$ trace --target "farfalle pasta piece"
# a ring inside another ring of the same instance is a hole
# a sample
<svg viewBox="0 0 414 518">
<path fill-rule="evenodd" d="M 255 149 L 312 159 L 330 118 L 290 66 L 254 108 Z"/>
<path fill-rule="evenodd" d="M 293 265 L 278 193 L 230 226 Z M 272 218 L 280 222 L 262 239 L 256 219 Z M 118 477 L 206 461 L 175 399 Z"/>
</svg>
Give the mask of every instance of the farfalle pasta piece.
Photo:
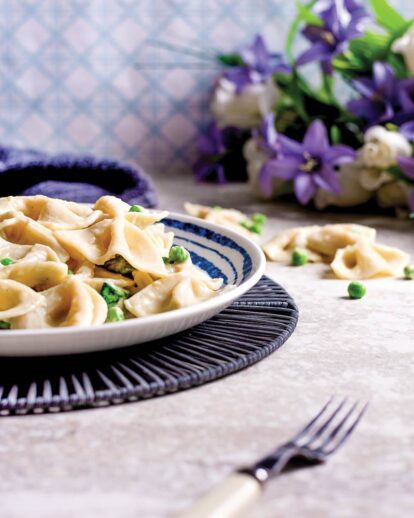
<svg viewBox="0 0 414 518">
<path fill-rule="evenodd" d="M 130 212 L 125 216 L 127 220 L 139 227 L 139 228 L 147 230 L 151 228 L 151 226 L 156 224 L 169 215 L 167 211 L 148 211 L 146 210 L 142 212 Z"/>
<path fill-rule="evenodd" d="M 327 263 L 332 261 L 338 249 L 344 248 L 349 245 L 355 244 L 358 240 L 362 239 L 369 242 L 375 242 L 376 230 L 370 227 L 356 224 L 331 224 L 320 227 L 309 233 L 307 238 L 306 247 L 316 253 L 321 255 Z"/>
<path fill-rule="evenodd" d="M 36 221 L 26 216 L 19 212 L 11 211 L 0 214 L 0 236 L 5 240 L 15 244 L 30 245 L 40 244 L 45 245 L 53 250 L 61 261 L 65 262 L 69 259 L 69 255 L 66 250 L 62 247 L 52 231 Z"/>
<path fill-rule="evenodd" d="M 32 310 L 10 321 L 12 329 L 37 328 L 60 327 L 92 325 L 98 325 L 105 322 L 107 314 L 107 305 L 104 300 L 94 289 L 75 277 L 71 276 L 65 282 L 41 293 L 42 303 L 38 305 Z"/>
<path fill-rule="evenodd" d="M 125 308 L 132 314 L 137 317 L 152 315 L 192 305 L 209 299 L 215 296 L 223 283 L 221 279 L 201 279 L 181 272 L 172 274 L 162 279 L 157 280 L 146 287 L 124 302 Z"/>
<path fill-rule="evenodd" d="M 173 244 L 174 236 L 173 232 L 165 232 L 165 226 L 161 223 L 157 223 L 152 225 L 145 228 L 144 231 L 147 235 L 152 241 L 158 250 L 162 257 L 168 256 L 169 251 Z"/>
<path fill-rule="evenodd" d="M 338 250 L 332 263 L 331 267 L 336 276 L 341 279 L 354 280 L 361 280 L 382 277 L 396 277 L 402 275 L 403 269 L 409 262 L 409 255 L 399 249 L 387 246 L 377 244 L 363 240 L 359 240 L 354 244 Z"/>
<path fill-rule="evenodd" d="M 61 244 L 70 252 L 71 256 L 80 261 L 87 260 L 96 265 L 101 265 L 117 256 L 123 257 L 134 269 L 162 276 L 166 274 L 165 266 L 158 249 L 152 238 L 144 231 L 121 216 L 116 218 L 103 220 L 86 229 L 63 231 L 56 231 L 55 234 Z"/>
<path fill-rule="evenodd" d="M 267 258 L 272 261 L 284 263 L 290 263 L 292 259 L 292 252 L 297 248 L 306 251 L 308 255 L 308 261 L 316 263 L 323 262 L 323 256 L 315 251 L 309 249 L 308 244 L 308 240 L 311 235 L 319 230 L 322 227 L 316 226 L 308 226 L 306 227 L 299 227 L 285 230 L 281 232 L 273 238 L 262 247 Z"/>
<path fill-rule="evenodd" d="M 30 288 L 20 283 L 13 280 L 8 280 L 0 279 L 0 320 L 7 320 L 24 315 L 34 310 L 41 305 L 43 299 L 42 296 Z"/>
<path fill-rule="evenodd" d="M 130 212 L 131 206 L 119 199 L 113 196 L 102 196 L 95 204 L 93 209 L 101 211 L 107 216 L 113 218 L 123 216 L 130 222 L 136 225 L 140 228 L 143 229 L 152 225 L 162 220 L 168 215 L 168 211 L 152 211 L 142 208 L 140 212 L 136 212 L 134 211 Z"/>
<path fill-rule="evenodd" d="M 40 195 L 34 196 L 22 196 L 3 198 L 0 199 L 0 213 L 12 211 L 18 212 L 52 230 L 59 229 L 73 229 L 84 228 L 96 222 L 101 216 L 101 212 L 94 211 L 86 205 L 50 198 Z"/>
<path fill-rule="evenodd" d="M 55 251 L 45 245 L 36 244 L 34 245 L 23 245 L 12 243 L 0 237 L 0 259 L 5 257 L 26 262 L 54 261 L 59 262 L 59 258 Z"/>
<path fill-rule="evenodd" d="M 102 212 L 107 216 L 111 218 L 120 216 L 124 215 L 129 212 L 130 207 L 127 203 L 120 199 L 113 196 L 104 196 L 98 199 L 94 205 L 94 210 L 98 210 Z"/>
<path fill-rule="evenodd" d="M 61 283 L 65 280 L 68 274 L 68 268 L 66 264 L 58 262 L 47 261 L 41 262 L 28 262 L 22 261 L 6 266 L 0 267 L 0 279 L 10 279 L 16 281 L 36 290 L 37 291 L 41 291 Z"/>
<path fill-rule="evenodd" d="M 212 207 L 184 202 L 184 208 L 188 214 L 231 229 L 252 239 L 257 238 L 257 235 L 241 225 L 243 223 L 250 220 L 247 215 L 240 211 L 235 209 L 227 209 L 219 207 Z"/>
</svg>

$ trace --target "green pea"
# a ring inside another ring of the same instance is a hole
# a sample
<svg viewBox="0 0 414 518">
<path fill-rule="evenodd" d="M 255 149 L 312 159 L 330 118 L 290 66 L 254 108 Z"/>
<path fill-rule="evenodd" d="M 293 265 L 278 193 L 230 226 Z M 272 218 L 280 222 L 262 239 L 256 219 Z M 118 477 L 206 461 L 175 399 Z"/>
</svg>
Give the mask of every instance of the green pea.
<svg viewBox="0 0 414 518">
<path fill-rule="evenodd" d="M 252 223 L 249 221 L 243 221 L 239 224 L 244 228 L 245 228 L 249 231 L 260 235 L 262 233 L 263 227 L 262 229 L 262 224 L 256 223 Z"/>
<path fill-rule="evenodd" d="M 405 279 L 410 280 L 414 280 L 414 265 L 406 265 L 404 268 L 404 275 Z"/>
<path fill-rule="evenodd" d="M 362 283 L 355 281 L 351 282 L 348 286 L 348 293 L 350 298 L 353 299 L 360 299 L 365 296 L 366 292 L 366 288 L 365 287 Z"/>
<path fill-rule="evenodd" d="M 10 258 L 6 258 L 8 257 L 1 259 L 0 262 L 2 265 L 7 266 L 16 263 L 16 261 Z"/>
<path fill-rule="evenodd" d="M 257 213 L 252 216 L 252 218 L 253 222 L 263 226 L 266 223 L 267 219 L 266 215 L 265 215 L 261 213 Z"/>
<path fill-rule="evenodd" d="M 122 310 L 122 309 L 117 306 L 110 306 L 108 309 L 107 317 L 106 321 L 107 323 L 118 322 L 125 320 L 125 316 L 123 311 Z"/>
<path fill-rule="evenodd" d="M 128 291 L 107 282 L 104 282 L 100 291 L 100 294 L 104 299 L 109 306 L 115 305 L 122 300 L 130 297 L 130 293 Z"/>
<path fill-rule="evenodd" d="M 170 263 L 182 263 L 188 260 L 189 256 L 189 252 L 183 247 L 179 246 L 172 246 L 169 253 L 169 258 L 168 258 Z"/>
<path fill-rule="evenodd" d="M 129 212 L 143 212 L 145 210 L 142 206 L 138 205 L 132 205 L 129 210 Z"/>
<path fill-rule="evenodd" d="M 301 266 L 305 265 L 308 261 L 308 255 L 306 251 L 298 249 L 295 249 L 292 253 L 292 265 L 295 266 Z"/>
</svg>

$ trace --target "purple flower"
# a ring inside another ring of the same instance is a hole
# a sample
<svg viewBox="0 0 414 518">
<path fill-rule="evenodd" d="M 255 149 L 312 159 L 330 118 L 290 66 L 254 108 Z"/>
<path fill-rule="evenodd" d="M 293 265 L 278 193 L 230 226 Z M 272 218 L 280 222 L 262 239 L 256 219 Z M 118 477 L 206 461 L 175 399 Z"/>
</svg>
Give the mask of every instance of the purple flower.
<svg viewBox="0 0 414 518">
<path fill-rule="evenodd" d="M 268 50 L 261 35 L 256 35 L 251 44 L 240 50 L 240 56 L 243 61 L 243 65 L 231 67 L 224 73 L 224 77 L 226 78 L 236 86 L 236 92 L 240 93 L 244 87 L 250 84 L 263 83 L 274 73 L 279 72 L 287 72 L 291 69 L 283 62 L 280 54 L 272 53 Z"/>
<path fill-rule="evenodd" d="M 414 119 L 414 78 L 408 78 L 410 79 L 399 80 L 397 84 L 398 112 L 393 119 L 393 122 L 398 125 L 403 124 Z"/>
<path fill-rule="evenodd" d="M 252 135 L 261 149 L 269 153 L 269 156 L 275 156 L 279 149 L 278 139 L 278 135 L 275 126 L 275 114 L 272 112 L 266 114 L 261 125 L 259 129 L 253 130 Z"/>
<path fill-rule="evenodd" d="M 278 138 L 280 148 L 280 152 L 277 158 L 269 161 L 264 167 L 262 176 L 266 174 L 266 178 L 270 179 L 274 177 L 288 181 L 293 180 L 295 195 L 301 204 L 306 205 L 312 198 L 319 188 L 336 193 L 340 193 L 340 185 L 335 168 L 340 165 L 354 160 L 356 153 L 350 148 L 344 145 L 330 146 L 325 125 L 319 120 L 315 120 L 308 128 L 302 143 L 300 143 L 280 134 Z M 265 194 L 271 194 L 271 181 L 261 183 L 265 188 Z"/>
<path fill-rule="evenodd" d="M 395 109 L 398 104 L 398 91 L 399 83 L 392 68 L 389 64 L 377 61 L 373 64 L 373 77 L 364 77 L 353 81 L 353 85 L 358 92 L 363 96 L 359 99 L 355 99 L 348 102 L 347 107 L 353 114 L 368 121 L 369 125 L 390 121 L 395 117 Z"/>
<path fill-rule="evenodd" d="M 397 158 L 397 160 L 399 165 L 401 169 L 409 181 L 410 183 L 414 184 L 414 158 L 410 157 L 405 157 L 401 156 Z M 409 206 L 411 211 L 414 211 L 414 187 L 411 191 L 409 198 Z"/>
<path fill-rule="evenodd" d="M 411 120 L 402 124 L 400 127 L 400 133 L 408 140 L 412 142 L 414 141 L 414 120 Z"/>
<path fill-rule="evenodd" d="M 264 117 L 261 127 L 257 130 L 253 130 L 253 136 L 259 148 L 267 154 L 269 158 L 262 167 L 259 174 L 259 183 L 261 191 L 264 193 L 270 194 L 272 190 L 272 164 L 277 158 L 280 148 L 278 138 L 278 134 L 275 127 L 275 115 L 271 112 Z"/>
<path fill-rule="evenodd" d="M 220 158 L 226 153 L 226 147 L 224 141 L 224 131 L 219 129 L 215 122 L 211 122 L 208 127 L 205 133 L 200 136 L 197 143 L 197 147 L 200 157 L 193 166 L 193 170 L 198 181 L 202 181 L 215 175 L 217 182 L 222 184 L 226 182 L 224 167 L 220 162 Z"/>
<path fill-rule="evenodd" d="M 361 21 L 368 16 L 364 8 L 359 5 L 355 0 L 345 0 L 341 3 L 336 0 L 319 0 L 314 7 L 314 13 L 322 19 L 322 25 L 312 24 L 306 25 L 302 32 L 306 39 L 312 43 L 311 47 L 301 54 L 297 61 L 297 65 L 303 65 L 315 61 L 320 61 L 324 72 L 330 74 L 332 73 L 332 59 L 337 55 L 343 52 L 347 49 L 349 40 L 361 35 Z"/>
</svg>

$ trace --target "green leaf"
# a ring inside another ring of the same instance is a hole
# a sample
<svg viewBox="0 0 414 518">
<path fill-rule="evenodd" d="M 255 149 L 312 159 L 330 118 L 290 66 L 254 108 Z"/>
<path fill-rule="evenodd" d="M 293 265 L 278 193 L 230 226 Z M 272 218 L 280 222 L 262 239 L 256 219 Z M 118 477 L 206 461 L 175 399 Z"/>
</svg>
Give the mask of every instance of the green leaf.
<svg viewBox="0 0 414 518">
<path fill-rule="evenodd" d="M 406 24 L 406 20 L 389 4 L 387 0 L 370 0 L 372 8 L 375 14 L 377 22 L 383 27 L 388 30 L 392 32 L 399 29 L 402 25 Z"/>
<path fill-rule="evenodd" d="M 218 54 L 217 58 L 219 62 L 226 66 L 232 67 L 241 66 L 245 63 L 239 54 L 233 53 L 235 54 Z"/>
<path fill-rule="evenodd" d="M 390 35 L 368 32 L 364 36 L 355 39 L 350 42 L 349 49 L 353 54 L 363 59 L 376 59 L 379 57 L 386 55 L 389 49 L 390 41 Z"/>
<path fill-rule="evenodd" d="M 323 20 L 318 16 L 311 11 L 313 4 L 311 5 L 305 5 L 299 2 L 296 3 L 297 7 L 301 20 L 307 23 L 308 24 L 322 26 L 323 24 Z"/>
<path fill-rule="evenodd" d="M 300 25 L 303 20 L 301 12 L 299 11 L 290 28 L 286 40 L 286 53 L 289 60 L 292 64 L 295 60 L 293 53 L 293 44 L 299 29 Z M 305 4 L 301 4 L 301 6 L 309 10 L 313 7 L 317 0 L 312 0 Z"/>
<path fill-rule="evenodd" d="M 341 133 L 339 128 L 335 125 L 333 125 L 330 129 L 330 139 L 332 144 L 335 145 L 341 143 L 342 139 L 341 138 Z"/>
</svg>

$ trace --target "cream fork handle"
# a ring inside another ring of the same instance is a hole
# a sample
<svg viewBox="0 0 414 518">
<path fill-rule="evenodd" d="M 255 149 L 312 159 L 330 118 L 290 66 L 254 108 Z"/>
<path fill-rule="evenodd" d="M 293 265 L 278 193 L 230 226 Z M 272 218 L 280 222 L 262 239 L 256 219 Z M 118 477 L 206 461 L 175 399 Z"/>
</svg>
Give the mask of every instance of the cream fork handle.
<svg viewBox="0 0 414 518">
<path fill-rule="evenodd" d="M 254 478 L 248 474 L 240 473 L 233 473 L 229 477 L 198 500 L 193 506 L 176 516 L 176 518 L 234 518 L 242 516 L 261 494 L 261 484 Z"/>
</svg>

